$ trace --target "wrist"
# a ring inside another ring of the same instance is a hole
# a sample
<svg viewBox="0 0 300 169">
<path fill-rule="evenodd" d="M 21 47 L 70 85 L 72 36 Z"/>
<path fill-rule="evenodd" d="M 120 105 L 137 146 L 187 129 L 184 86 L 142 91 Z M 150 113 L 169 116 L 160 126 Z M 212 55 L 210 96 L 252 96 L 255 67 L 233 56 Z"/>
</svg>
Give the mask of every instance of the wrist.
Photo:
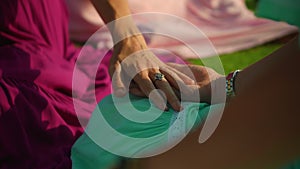
<svg viewBox="0 0 300 169">
<path fill-rule="evenodd" d="M 124 40 L 129 39 L 134 36 L 136 36 L 141 35 L 141 34 L 138 28 L 131 17 L 132 16 L 127 16 L 120 19 L 118 19 L 108 24 L 107 26 L 111 34 L 114 44 L 116 44 Z"/>
<path fill-rule="evenodd" d="M 122 60 L 126 58 L 128 56 L 136 52 L 143 51 L 143 50 L 147 50 L 148 48 L 144 38 L 142 35 L 133 35 L 135 36 L 128 37 L 122 40 L 114 46 L 114 53 L 113 57 L 118 57 L 118 60 Z"/>
</svg>

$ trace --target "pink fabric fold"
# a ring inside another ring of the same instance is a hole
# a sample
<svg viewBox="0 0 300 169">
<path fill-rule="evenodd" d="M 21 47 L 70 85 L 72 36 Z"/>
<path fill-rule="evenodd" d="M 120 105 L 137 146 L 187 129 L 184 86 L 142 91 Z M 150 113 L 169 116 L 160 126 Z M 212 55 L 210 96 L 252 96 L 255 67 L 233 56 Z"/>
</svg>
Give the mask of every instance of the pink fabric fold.
<svg viewBox="0 0 300 169">
<path fill-rule="evenodd" d="M 200 29 L 205 36 L 195 38 L 194 34 L 188 34 L 191 32 L 190 25 L 186 26 L 179 26 L 176 22 L 168 24 L 168 20 L 161 20 L 165 17 L 155 17 L 151 20 L 146 22 L 137 16 L 136 22 L 141 27 L 146 27 L 155 33 L 158 24 L 166 23 L 165 27 L 171 31 L 176 31 L 187 36 L 184 40 L 196 46 L 203 46 L 207 45 L 207 40 L 211 41 L 218 54 L 222 54 L 250 48 L 258 45 L 278 39 L 298 31 L 296 27 L 280 22 L 255 17 L 253 13 L 247 9 L 243 0 L 178 0 L 180 1 L 168 0 L 165 1 L 157 0 L 142 1 L 138 0 L 129 0 L 131 10 L 135 14 L 146 12 L 158 12 L 177 16 L 184 19 Z M 104 25 L 91 3 L 87 0 L 75 0 L 77 3 L 72 0 L 66 0 L 70 13 L 70 26 L 69 30 L 72 39 L 76 41 L 85 41 L 100 27 Z M 161 48 L 172 51 L 184 59 L 189 58 L 194 58 L 198 57 L 185 45 L 175 41 L 171 38 L 167 38 L 160 36 L 152 36 L 149 45 L 150 47 Z M 98 40 L 94 43 L 101 43 L 100 48 L 112 47 L 112 43 L 108 31 L 97 32 Z M 206 50 L 201 48 L 202 52 L 199 57 L 208 57 L 217 54 L 210 49 Z"/>
<path fill-rule="evenodd" d="M 82 121 L 87 121 L 97 102 L 110 93 L 110 79 L 107 69 L 107 62 L 102 63 L 94 70 L 89 69 L 92 61 L 99 57 L 99 51 L 91 47 L 84 54 L 89 63 L 83 63 L 77 66 L 81 71 L 80 78 L 82 83 L 80 87 L 72 89 L 72 80 L 75 63 L 79 54 L 80 49 L 74 47 L 69 40 L 67 10 L 63 1 L 59 0 L 2 0 L 0 4 L 0 169 L 27 169 L 31 168 L 56 169 L 64 169 L 71 168 L 70 151 L 71 147 L 77 138 L 82 134 L 84 125 L 80 124 L 78 118 Z M 83 70 L 97 71 L 95 84 L 91 84 L 91 79 L 88 72 Z M 74 108 L 75 103 L 81 108 L 78 115 Z M 93 90 L 88 90 L 91 85 L 98 86 Z M 96 95 L 95 100 L 90 99 L 92 94 Z M 105 58 L 108 62 L 109 55 Z"/>
</svg>

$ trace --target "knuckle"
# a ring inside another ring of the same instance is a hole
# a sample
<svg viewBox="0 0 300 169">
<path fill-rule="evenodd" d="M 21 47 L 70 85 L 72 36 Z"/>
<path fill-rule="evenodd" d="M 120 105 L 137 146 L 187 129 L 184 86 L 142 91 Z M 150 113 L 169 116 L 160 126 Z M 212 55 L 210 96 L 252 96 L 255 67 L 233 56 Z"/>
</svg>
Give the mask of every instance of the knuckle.
<svg viewBox="0 0 300 169">
<path fill-rule="evenodd" d="M 149 80 L 149 78 L 147 72 L 143 71 L 139 71 L 141 72 L 136 73 L 135 77 L 141 80 Z"/>
</svg>

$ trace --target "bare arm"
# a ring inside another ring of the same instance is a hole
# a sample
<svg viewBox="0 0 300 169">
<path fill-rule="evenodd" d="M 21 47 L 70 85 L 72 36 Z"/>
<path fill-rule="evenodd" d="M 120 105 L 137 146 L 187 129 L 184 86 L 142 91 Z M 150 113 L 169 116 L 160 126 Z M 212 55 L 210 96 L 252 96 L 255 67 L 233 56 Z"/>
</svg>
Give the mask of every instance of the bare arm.
<svg viewBox="0 0 300 169">
<path fill-rule="evenodd" d="M 161 89 L 165 93 L 167 101 L 168 101 L 174 110 L 181 111 L 181 106 L 179 100 L 173 91 L 171 86 L 177 86 L 176 82 L 172 81 L 173 77 L 178 81 L 182 81 L 183 78 L 166 76 L 166 78 L 161 81 L 154 84 L 156 75 L 164 71 L 170 74 L 175 74 L 172 69 L 159 60 L 148 48 L 144 38 L 140 33 L 137 27 L 131 18 L 127 0 L 91 0 L 105 23 L 110 23 L 108 27 L 111 33 L 115 45 L 110 65 L 110 73 L 112 80 L 115 95 L 119 96 L 123 96 L 129 91 L 125 84 L 130 82 L 132 77 L 145 96 L 151 96 L 151 99 L 157 107 L 163 110 L 167 108 L 165 102 L 165 97 L 155 90 L 155 92 L 151 92 L 156 88 Z M 123 77 L 128 77 L 131 79 L 125 78 Z"/>
<path fill-rule="evenodd" d="M 299 83 L 299 73 L 300 53 L 297 38 L 279 50 L 269 56 L 247 68 L 237 76 L 237 91 L 238 95 L 230 101 L 225 108 L 220 124 L 211 138 L 201 145 L 197 142 L 200 130 L 192 133 L 173 149 L 161 155 L 142 160 L 141 164 L 142 168 L 170 168 L 175 169 L 179 168 L 200 169 L 198 168 L 221 169 L 276 169 L 300 157 L 300 119 L 299 98 L 300 94 Z"/>
<path fill-rule="evenodd" d="M 124 38 L 132 35 L 136 33 L 137 33 L 138 35 L 139 31 L 130 16 L 131 14 L 127 0 L 91 0 L 99 14 L 105 23 L 107 24 L 113 21 L 114 21 L 112 25 L 111 23 L 109 28 L 113 37 L 115 42 Z M 138 40 L 141 45 L 142 48 L 146 48 L 146 45 L 144 40 L 141 35 Z M 126 17 L 126 19 L 118 21 L 118 19 L 122 18 Z"/>
<path fill-rule="evenodd" d="M 105 23 L 108 23 L 116 19 L 118 19 L 124 16 L 130 15 L 131 13 L 128 7 L 128 1 L 126 0 L 91 0 L 98 12 L 101 16 Z"/>
</svg>

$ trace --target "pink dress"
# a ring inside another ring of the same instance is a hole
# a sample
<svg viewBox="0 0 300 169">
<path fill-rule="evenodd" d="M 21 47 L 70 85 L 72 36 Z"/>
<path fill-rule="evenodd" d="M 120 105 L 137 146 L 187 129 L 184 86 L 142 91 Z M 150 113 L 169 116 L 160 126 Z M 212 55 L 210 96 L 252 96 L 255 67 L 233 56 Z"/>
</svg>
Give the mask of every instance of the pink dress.
<svg viewBox="0 0 300 169">
<path fill-rule="evenodd" d="M 81 97 L 80 102 L 85 97 L 89 97 L 90 93 L 77 89 L 72 90 L 72 78 L 75 62 L 79 52 L 69 41 L 68 30 L 68 15 L 66 7 L 63 0 L 0 0 L 0 7 L 0 169 L 62 169 L 71 168 L 70 151 L 71 147 L 76 139 L 82 134 L 83 129 L 78 120 L 74 107 L 74 102 L 76 98 L 72 97 L 72 92 L 77 92 Z M 110 86 L 110 78 L 107 71 L 107 64 L 108 58 L 99 66 L 95 84 L 96 88 L 95 93 L 98 101 L 107 95 L 111 93 Z M 81 118 L 88 118 L 96 103 L 89 104 L 89 100 L 86 98 L 85 103 L 86 107 L 82 107 Z M 91 47 L 89 55 L 87 59 L 97 57 L 100 53 Z M 80 64 L 84 70 L 88 70 L 90 62 Z M 88 79 L 88 72 L 83 71 L 81 75 Z"/>
</svg>

